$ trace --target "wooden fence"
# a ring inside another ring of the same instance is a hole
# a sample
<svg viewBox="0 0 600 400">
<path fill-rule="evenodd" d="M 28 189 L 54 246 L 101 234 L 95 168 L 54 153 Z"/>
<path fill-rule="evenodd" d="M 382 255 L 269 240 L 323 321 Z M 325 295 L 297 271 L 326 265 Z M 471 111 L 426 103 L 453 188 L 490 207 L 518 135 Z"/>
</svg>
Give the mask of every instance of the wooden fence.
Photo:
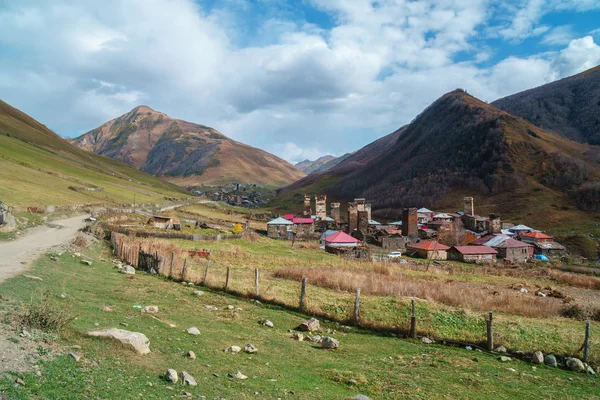
<svg viewBox="0 0 600 400">
<path fill-rule="evenodd" d="M 156 232 L 135 230 L 120 226 L 111 226 L 105 223 L 104 227 L 114 232 L 129 236 L 132 236 L 142 238 L 176 239 L 195 241 L 220 241 L 238 239 L 242 238 L 244 234 L 222 234 L 212 235 L 190 234 L 175 232 Z"/>
</svg>

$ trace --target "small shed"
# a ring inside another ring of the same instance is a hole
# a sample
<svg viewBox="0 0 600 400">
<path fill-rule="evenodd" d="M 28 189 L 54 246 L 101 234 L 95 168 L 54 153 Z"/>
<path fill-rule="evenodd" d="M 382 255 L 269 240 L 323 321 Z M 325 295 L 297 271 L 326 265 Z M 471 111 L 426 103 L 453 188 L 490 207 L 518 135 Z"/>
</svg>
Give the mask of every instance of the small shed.
<svg viewBox="0 0 600 400">
<path fill-rule="evenodd" d="M 287 239 L 294 225 L 292 221 L 280 217 L 267 222 L 267 237 L 275 239 Z"/>
<path fill-rule="evenodd" d="M 409 253 L 415 254 L 421 258 L 439 260 L 446 260 L 448 257 L 447 251 L 451 248 L 439 242 L 427 240 L 423 240 L 423 241 L 413 244 L 408 245 Z"/>
<path fill-rule="evenodd" d="M 149 224 L 152 224 L 154 228 L 167 230 L 168 229 L 181 230 L 181 224 L 179 219 L 177 216 L 167 215 L 155 215 L 150 219 Z"/>
<path fill-rule="evenodd" d="M 490 261 L 495 261 L 498 253 L 496 250 L 491 247 L 487 246 L 453 246 L 448 252 L 448 258 L 452 260 L 456 260 L 461 261 L 467 263 L 472 263 Z"/>
</svg>

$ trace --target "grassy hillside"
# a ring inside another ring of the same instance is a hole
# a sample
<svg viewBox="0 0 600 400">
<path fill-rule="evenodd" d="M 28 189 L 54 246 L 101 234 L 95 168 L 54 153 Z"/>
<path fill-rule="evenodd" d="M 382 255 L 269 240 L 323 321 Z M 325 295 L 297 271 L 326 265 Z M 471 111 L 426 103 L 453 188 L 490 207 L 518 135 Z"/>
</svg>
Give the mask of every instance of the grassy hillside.
<svg viewBox="0 0 600 400">
<path fill-rule="evenodd" d="M 176 186 L 160 180 L 115 160 L 86 152 L 75 147 L 32 118 L 5 103 L 0 101 L 0 200 L 11 206 L 35 206 L 103 203 L 131 203 L 135 193 L 137 202 L 158 202 L 166 197 L 181 197 L 185 194 Z M 69 190 L 69 186 L 80 187 L 101 187 L 105 190 L 98 192 Z"/>
<path fill-rule="evenodd" d="M 205 126 L 171 118 L 146 106 L 139 106 L 129 112 L 71 141 L 78 147 L 125 162 L 145 172 L 161 177 L 179 185 L 221 184 L 230 182 L 253 183 L 264 185 L 286 185 L 306 175 L 287 162 L 267 152 L 230 139 L 216 130 Z"/>
<path fill-rule="evenodd" d="M 251 398 L 348 399 L 360 393 L 374 399 L 514 399 L 556 399 L 598 399 L 598 378 L 537 365 L 535 370 L 530 363 L 521 361 L 500 362 L 497 355 L 438 345 L 424 345 L 420 341 L 403 339 L 353 328 L 346 331 L 333 323 L 323 324 L 341 344 L 337 351 L 326 351 L 311 343 L 294 341 L 288 331 L 297 326 L 306 316 L 267 305 L 261 305 L 202 288 L 206 293 L 200 297 L 193 295 L 195 288 L 167 281 L 159 277 L 141 274 L 130 277 L 120 274 L 109 264 L 100 260 L 110 258 L 110 253 L 100 246 L 85 252 L 85 256 L 94 262 L 92 267 L 83 266 L 68 253 L 53 261 L 47 256 L 39 260 L 29 273 L 44 279 L 40 282 L 17 277 L 0 286 L 2 310 L 15 309 L 19 303 L 35 303 L 43 292 L 47 292 L 59 307 L 65 307 L 78 317 L 60 336 L 36 335 L 33 340 L 20 337 L 16 329 L 9 345 L 32 348 L 34 362 L 39 366 L 40 377 L 31 371 L 5 375 L 0 381 L 0 392 L 11 398 L 27 399 L 42 398 L 88 398 L 150 399 L 181 398 L 186 391 L 196 398 Z M 150 340 L 151 354 L 139 357 L 126 347 L 111 341 L 87 338 L 85 331 L 115 326 L 144 333 Z M 196 388 L 167 383 L 161 378 L 168 368 L 189 372 L 199 382 Z M 233 345 L 244 346 L 251 342 L 259 351 L 253 355 L 242 353 L 235 355 L 222 350 Z M 160 308 L 156 319 L 135 309 L 131 305 L 156 305 Z M 239 371 L 249 378 L 242 381 L 228 378 L 227 374 Z M 191 336 L 184 331 L 190 327 L 199 327 L 201 336 Z M 83 359 L 76 363 L 66 354 L 71 351 L 81 354 Z M 258 323 L 262 318 L 274 322 L 274 329 Z M 14 385 L 15 377 L 23 379 L 27 386 Z M 191 349 L 198 358 L 193 360 L 185 356 Z M 102 306 L 110 306 L 113 312 L 100 311 Z M 217 306 L 216 312 L 205 309 L 206 305 Z"/>
<path fill-rule="evenodd" d="M 377 215 L 381 217 L 397 218 L 401 207 L 417 206 L 452 211 L 461 209 L 461 196 L 467 195 L 476 196 L 476 207 L 481 214 L 498 213 L 507 220 L 515 219 L 535 222 L 534 226 L 553 227 L 577 226 L 591 220 L 599 222 L 598 213 L 600 206 L 594 193 L 596 183 L 600 177 L 600 152 L 598 147 L 581 144 L 543 130 L 526 121 L 503 112 L 461 91 L 457 90 L 444 96 L 429 107 L 408 126 L 362 149 L 334 168 L 324 173 L 309 176 L 281 190 L 279 199 L 280 205 L 299 201 L 299 194 L 324 192 L 339 200 L 349 200 L 358 197 L 365 197 L 372 203 Z"/>
<path fill-rule="evenodd" d="M 574 76 L 570 77 L 500 99 L 492 103 L 496 107 L 513 115 L 521 117 L 546 130 L 579 142 L 600 145 L 600 65 Z"/>
</svg>

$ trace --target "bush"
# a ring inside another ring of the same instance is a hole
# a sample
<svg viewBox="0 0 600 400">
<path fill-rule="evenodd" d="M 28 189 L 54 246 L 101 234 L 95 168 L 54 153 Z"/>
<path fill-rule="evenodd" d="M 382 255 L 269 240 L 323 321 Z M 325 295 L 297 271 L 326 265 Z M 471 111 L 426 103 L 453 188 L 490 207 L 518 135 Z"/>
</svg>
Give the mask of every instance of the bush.
<svg viewBox="0 0 600 400">
<path fill-rule="evenodd" d="M 18 321 L 21 327 L 32 329 L 36 329 L 47 332 L 59 332 L 62 330 L 76 318 L 64 305 L 59 304 L 49 291 L 40 294 L 39 298 L 35 299 L 32 297 L 31 302 L 23 307 L 18 313 Z"/>
<path fill-rule="evenodd" d="M 241 224 L 237 223 L 236 223 L 233 228 L 233 233 L 235 234 L 239 234 L 244 232 L 243 226 Z"/>
<path fill-rule="evenodd" d="M 584 321 L 585 320 L 589 320 L 600 321 L 600 309 L 589 305 L 574 304 L 565 308 L 562 313 L 564 317 L 576 319 Z"/>
</svg>

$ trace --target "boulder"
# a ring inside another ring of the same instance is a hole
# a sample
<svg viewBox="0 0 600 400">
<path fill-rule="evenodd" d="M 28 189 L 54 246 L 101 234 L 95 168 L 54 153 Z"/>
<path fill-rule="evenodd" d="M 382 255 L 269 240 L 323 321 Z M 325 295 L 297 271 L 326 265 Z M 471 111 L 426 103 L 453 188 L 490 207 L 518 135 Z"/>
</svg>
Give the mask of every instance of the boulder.
<svg viewBox="0 0 600 400">
<path fill-rule="evenodd" d="M 323 337 L 322 342 L 321 344 L 323 349 L 337 349 L 339 346 L 339 341 L 333 338 L 329 337 Z"/>
<path fill-rule="evenodd" d="M 508 362 L 512 360 L 510 357 L 504 356 L 502 356 L 498 359 L 502 362 Z"/>
<path fill-rule="evenodd" d="M 298 332 L 294 333 L 293 332 L 292 337 L 293 339 L 299 341 L 303 341 L 304 339 L 304 335 L 301 333 L 296 333 Z"/>
<path fill-rule="evenodd" d="M 585 367 L 582 361 L 576 358 L 569 358 L 566 360 L 566 364 L 567 368 L 573 371 L 580 372 L 585 370 Z"/>
<path fill-rule="evenodd" d="M 188 358 L 192 359 L 196 359 L 196 355 L 195 354 L 193 351 L 188 351 L 187 356 Z"/>
<path fill-rule="evenodd" d="M 231 378 L 244 380 L 248 378 L 248 377 L 244 375 L 239 371 L 238 372 L 234 374 L 235 373 L 230 373 L 227 375 Z"/>
<path fill-rule="evenodd" d="M 183 371 L 180 373 L 180 377 L 183 385 L 196 386 L 197 386 L 197 383 L 195 379 L 189 374 L 185 371 Z"/>
<path fill-rule="evenodd" d="M 204 292 L 200 290 L 197 290 L 193 292 L 194 295 L 199 296 L 203 296 L 204 294 Z"/>
<path fill-rule="evenodd" d="M 172 383 L 177 383 L 178 381 L 178 375 L 176 370 L 172 369 L 168 369 L 165 375 L 165 380 Z"/>
<path fill-rule="evenodd" d="M 206 304 L 205 309 L 212 311 L 216 311 L 219 309 L 216 307 L 211 305 L 207 305 Z"/>
<path fill-rule="evenodd" d="M 86 260 L 82 260 L 81 263 L 88 266 L 92 266 L 92 261 Z"/>
<path fill-rule="evenodd" d="M 426 337 L 424 337 L 420 340 L 425 344 L 433 344 L 434 342 L 435 341 L 431 339 Z"/>
<path fill-rule="evenodd" d="M 131 332 L 126 330 L 114 328 L 100 330 L 87 332 L 88 336 L 112 338 L 119 341 L 124 344 L 127 344 L 134 348 L 136 352 L 144 355 L 150 353 L 150 341 L 144 334 L 137 332 Z"/>
<path fill-rule="evenodd" d="M 245 352 L 249 354 L 253 354 L 257 352 L 258 351 L 256 347 L 252 344 L 247 344 L 244 349 Z"/>
<path fill-rule="evenodd" d="M 120 273 L 125 274 L 135 275 L 135 269 L 131 266 L 127 265 L 120 269 Z"/>
<path fill-rule="evenodd" d="M 544 356 L 544 361 L 545 365 L 552 367 L 557 367 L 558 365 L 557 360 L 555 356 L 551 354 Z"/>
<path fill-rule="evenodd" d="M 535 364 L 542 364 L 544 361 L 544 357 L 542 352 L 541 351 L 537 351 L 533 353 L 532 358 L 532 363 Z"/>
<path fill-rule="evenodd" d="M 200 335 L 201 333 L 196 327 L 192 327 L 192 328 L 187 329 L 187 333 L 193 335 Z"/>
<path fill-rule="evenodd" d="M 264 323 L 265 326 L 272 328 L 274 327 L 274 325 L 270 320 L 266 320 Z"/>
<path fill-rule="evenodd" d="M 152 306 L 147 306 L 143 307 L 141 311 L 145 313 L 154 314 L 158 313 L 159 309 L 159 307 L 158 306 L 154 306 L 150 305 Z"/>
<path fill-rule="evenodd" d="M 76 362 L 79 362 L 80 361 L 82 356 L 76 353 L 72 352 L 71 351 L 70 355 L 72 359 Z"/>
<path fill-rule="evenodd" d="M 237 346 L 231 346 L 230 351 L 231 349 L 232 354 L 236 354 L 240 352 L 241 351 L 241 347 Z"/>
<path fill-rule="evenodd" d="M 495 350 L 496 352 L 501 353 L 506 353 L 507 351 L 507 349 L 503 346 L 498 346 Z"/>
<path fill-rule="evenodd" d="M 353 400 L 371 400 L 370 398 L 366 396 L 361 394 L 358 394 L 350 398 Z"/>
<path fill-rule="evenodd" d="M 320 323 L 317 319 L 313 318 L 310 319 L 300 324 L 297 328 L 297 330 L 303 331 L 307 331 L 311 332 L 314 331 L 318 331 L 322 328 L 320 328 Z"/>
</svg>

